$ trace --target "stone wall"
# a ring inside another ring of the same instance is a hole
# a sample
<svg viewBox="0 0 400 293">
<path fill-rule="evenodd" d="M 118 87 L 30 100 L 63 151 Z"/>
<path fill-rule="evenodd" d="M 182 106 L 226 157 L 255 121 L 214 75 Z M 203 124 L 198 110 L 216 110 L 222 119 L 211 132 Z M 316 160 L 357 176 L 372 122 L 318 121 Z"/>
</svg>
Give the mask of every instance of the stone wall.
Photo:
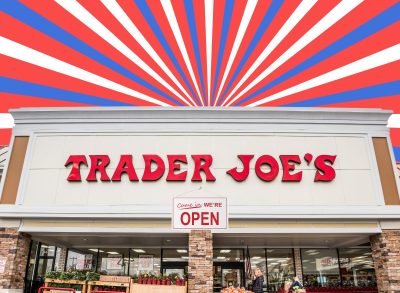
<svg viewBox="0 0 400 293">
<path fill-rule="evenodd" d="M 207 230 L 192 230 L 189 236 L 189 252 L 188 275 L 188 281 L 189 293 L 213 293 L 213 258 L 212 235 L 211 231 Z"/>
<path fill-rule="evenodd" d="M 5 263 L 4 272 L 0 272 L 0 289 L 24 289 L 24 280 L 29 251 L 30 238 L 19 233 L 17 228 L 4 228 L 0 228 L 0 261 Z"/>
<path fill-rule="evenodd" d="M 295 273 L 296 275 L 303 284 L 303 274 L 302 267 L 301 250 L 298 248 L 294 248 L 294 255 Z"/>
<path fill-rule="evenodd" d="M 62 247 L 58 247 L 57 250 L 57 254 L 59 250 L 59 258 L 56 264 L 56 270 L 59 271 L 64 271 L 66 263 L 67 252 L 67 248 Z"/>
<path fill-rule="evenodd" d="M 377 278 L 378 291 L 388 293 L 400 292 L 400 230 L 383 230 L 381 234 L 371 236 L 371 242 L 372 254 L 374 262 L 376 278 Z"/>
</svg>

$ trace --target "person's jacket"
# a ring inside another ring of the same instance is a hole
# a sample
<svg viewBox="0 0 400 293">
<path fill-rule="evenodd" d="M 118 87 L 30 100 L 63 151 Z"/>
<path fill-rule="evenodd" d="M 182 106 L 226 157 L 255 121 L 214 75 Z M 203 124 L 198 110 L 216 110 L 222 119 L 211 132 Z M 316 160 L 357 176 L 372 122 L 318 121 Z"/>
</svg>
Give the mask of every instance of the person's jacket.
<svg viewBox="0 0 400 293">
<path fill-rule="evenodd" d="M 298 281 L 294 281 L 291 285 L 289 289 L 289 293 L 295 292 L 295 290 L 299 289 L 303 289 L 303 285 Z"/>
<path fill-rule="evenodd" d="M 263 291 L 263 284 L 264 280 L 263 276 L 260 276 L 256 277 L 253 281 L 253 292 L 256 293 L 262 293 Z"/>
</svg>

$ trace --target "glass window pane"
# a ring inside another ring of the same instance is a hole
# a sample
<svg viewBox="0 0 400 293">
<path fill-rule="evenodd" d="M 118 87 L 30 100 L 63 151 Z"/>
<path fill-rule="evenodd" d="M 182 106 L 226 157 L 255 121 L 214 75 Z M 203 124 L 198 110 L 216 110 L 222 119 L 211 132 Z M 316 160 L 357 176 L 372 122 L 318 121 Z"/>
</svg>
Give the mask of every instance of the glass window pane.
<svg viewBox="0 0 400 293">
<path fill-rule="evenodd" d="M 26 278 L 28 279 L 26 280 L 32 281 L 33 279 L 34 269 L 36 260 L 36 256 L 38 248 L 38 243 L 37 241 L 33 241 L 29 257 L 28 269 Z"/>
<path fill-rule="evenodd" d="M 187 262 L 188 260 L 188 252 L 187 248 L 180 248 L 176 249 L 164 249 L 163 252 L 163 262 Z"/>
<path fill-rule="evenodd" d="M 90 251 L 83 251 L 73 250 L 69 249 L 68 252 L 66 269 L 69 270 L 93 270 L 95 262 L 96 257 L 96 253 L 90 253 Z"/>
<path fill-rule="evenodd" d="M 152 273 L 156 275 L 160 275 L 161 257 L 161 249 L 143 248 L 145 249 L 138 248 L 134 248 L 136 249 L 131 249 L 131 254 L 130 267 L 129 276 L 136 276 L 142 273 Z"/>
<path fill-rule="evenodd" d="M 243 253 L 243 249 L 214 249 L 213 252 L 213 261 L 216 262 L 243 262 L 244 260 Z"/>
<path fill-rule="evenodd" d="M 101 248 L 99 251 L 99 266 L 98 271 L 103 274 L 111 275 L 120 276 L 128 275 L 129 255 L 129 249 L 123 248 Z"/>
<path fill-rule="evenodd" d="M 264 249 L 249 249 L 252 274 L 254 275 L 255 269 L 259 268 L 262 272 L 264 277 L 264 284 L 263 289 L 266 293 L 267 289 L 267 276 L 266 263 L 266 259 L 265 254 L 266 256 L 266 250 Z M 252 284 L 252 280 L 247 280 L 247 285 Z"/>
<path fill-rule="evenodd" d="M 340 280 L 338 260 L 337 251 L 336 249 L 302 249 L 301 252 L 302 257 L 303 273 L 304 285 L 310 287 L 336 287 L 340 285 Z"/>
<path fill-rule="evenodd" d="M 267 260 L 268 282 L 268 292 L 277 292 L 284 288 L 285 283 L 291 281 L 295 275 L 295 272 L 293 256 L 293 249 L 267 249 Z"/>
<path fill-rule="evenodd" d="M 38 277 L 40 277 L 44 278 L 47 272 L 48 272 L 52 271 L 53 259 L 44 258 L 40 258 L 38 264 L 37 278 Z"/>
<path fill-rule="evenodd" d="M 342 278 L 343 286 L 362 287 L 376 287 L 376 282 L 374 270 L 374 266 L 371 251 L 369 248 L 348 248 L 346 249 L 339 249 L 340 263 Z"/>
<path fill-rule="evenodd" d="M 44 244 L 42 244 L 40 250 L 40 256 L 43 257 L 54 257 L 55 253 L 55 246 L 51 246 Z"/>
</svg>

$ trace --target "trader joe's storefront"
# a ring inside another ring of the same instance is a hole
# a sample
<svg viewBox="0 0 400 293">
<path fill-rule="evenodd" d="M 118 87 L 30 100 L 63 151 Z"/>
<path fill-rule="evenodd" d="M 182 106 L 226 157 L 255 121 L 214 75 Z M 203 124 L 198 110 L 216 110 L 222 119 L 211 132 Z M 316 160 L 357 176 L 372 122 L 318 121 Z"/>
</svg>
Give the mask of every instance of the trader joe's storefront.
<svg viewBox="0 0 400 293">
<path fill-rule="evenodd" d="M 386 125 L 390 112 L 378 110 L 299 109 L 237 109 L 82 108 L 77 109 L 20 109 L 12 111 L 16 123 L 1 192 L 0 209 L 2 247 L 0 251 L 0 285 L 8 292 L 24 289 L 25 284 L 35 284 L 50 270 L 86 270 L 111 275 L 138 276 L 150 272 L 183 278 L 186 273 L 189 292 L 195 292 L 200 287 L 209 293 L 230 286 L 248 286 L 252 270 L 259 266 L 264 275 L 264 289 L 272 293 L 280 290 L 297 275 L 311 292 L 329 288 L 333 290 L 345 287 L 366 290 L 396 290 L 395 277 L 388 272 L 396 271 L 397 264 L 389 261 L 389 256 L 398 255 L 400 235 L 400 203 L 397 178 Z M 201 200 L 214 203 L 211 208 L 220 211 L 218 215 L 202 210 Z M 226 205 L 216 203 L 215 199 L 226 199 Z M 28 267 L 25 274 L 18 273 Z"/>
</svg>

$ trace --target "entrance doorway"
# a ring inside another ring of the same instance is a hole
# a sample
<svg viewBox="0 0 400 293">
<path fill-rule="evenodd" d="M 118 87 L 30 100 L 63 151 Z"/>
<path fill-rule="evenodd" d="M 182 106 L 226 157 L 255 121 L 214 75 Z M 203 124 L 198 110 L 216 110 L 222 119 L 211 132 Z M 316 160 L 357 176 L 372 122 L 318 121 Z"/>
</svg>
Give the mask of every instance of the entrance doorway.
<svg viewBox="0 0 400 293">
<path fill-rule="evenodd" d="M 245 287 L 244 270 L 244 263 L 240 262 L 214 262 L 213 267 L 213 275 L 214 287 L 213 292 L 220 292 L 222 288 L 231 287 L 231 286 L 236 287 Z"/>
</svg>

